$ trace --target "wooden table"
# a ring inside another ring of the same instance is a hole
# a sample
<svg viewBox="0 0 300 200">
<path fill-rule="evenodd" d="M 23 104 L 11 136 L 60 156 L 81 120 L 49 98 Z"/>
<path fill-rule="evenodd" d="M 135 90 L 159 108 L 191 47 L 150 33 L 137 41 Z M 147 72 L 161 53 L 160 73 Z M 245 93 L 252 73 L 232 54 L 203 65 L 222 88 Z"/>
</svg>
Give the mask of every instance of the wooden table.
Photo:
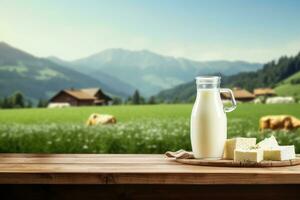
<svg viewBox="0 0 300 200">
<path fill-rule="evenodd" d="M 163 198 L 181 199 L 182 197 L 192 199 L 206 198 L 209 199 L 233 199 L 237 198 L 250 199 L 263 199 L 267 198 L 278 199 L 300 199 L 300 166 L 283 167 L 273 168 L 237 168 L 196 166 L 179 164 L 171 160 L 166 160 L 163 155 L 136 155 L 120 154 L 119 155 L 105 154 L 0 154 L 0 179 L 2 199 L 23 199 L 27 197 L 30 199 L 92 199 L 96 198 L 109 199 L 142 199 L 144 198 L 153 199 L 158 197 Z"/>
</svg>

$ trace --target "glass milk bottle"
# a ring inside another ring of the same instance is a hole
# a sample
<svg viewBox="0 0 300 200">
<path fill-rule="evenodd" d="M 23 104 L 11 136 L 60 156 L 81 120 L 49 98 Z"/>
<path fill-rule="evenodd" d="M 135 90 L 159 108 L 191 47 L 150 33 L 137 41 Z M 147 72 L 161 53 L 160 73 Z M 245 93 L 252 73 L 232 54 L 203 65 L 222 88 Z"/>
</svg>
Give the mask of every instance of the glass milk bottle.
<svg viewBox="0 0 300 200">
<path fill-rule="evenodd" d="M 233 95 L 232 91 L 229 89 L 220 89 L 220 83 L 221 77 L 215 76 L 200 76 L 196 78 L 197 92 L 197 96 L 193 108 L 191 116 L 191 141 L 193 153 L 196 159 L 218 159 L 222 158 L 223 153 L 224 149 L 224 145 L 227 137 L 227 123 L 226 112 L 232 112 L 236 107 L 236 102 Z M 232 106 L 224 108 L 222 102 L 220 93 L 228 93 L 231 98 Z"/>
</svg>

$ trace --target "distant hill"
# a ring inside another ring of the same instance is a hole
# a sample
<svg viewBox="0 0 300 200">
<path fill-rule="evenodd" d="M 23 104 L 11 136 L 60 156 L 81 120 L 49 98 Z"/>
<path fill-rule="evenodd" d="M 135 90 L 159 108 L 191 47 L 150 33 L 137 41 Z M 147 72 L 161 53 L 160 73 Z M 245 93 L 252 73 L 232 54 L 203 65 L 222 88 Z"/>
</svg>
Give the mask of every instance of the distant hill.
<svg viewBox="0 0 300 200">
<path fill-rule="evenodd" d="M 273 61 L 266 64 L 260 69 L 254 72 L 242 72 L 234 75 L 228 76 L 222 76 L 222 87 L 238 87 L 245 88 L 251 91 L 255 88 L 262 87 L 276 87 L 275 90 L 280 94 L 289 94 L 294 95 L 299 85 L 295 83 L 298 81 L 300 66 L 300 53 L 293 57 L 288 57 L 284 56 L 280 58 L 277 62 Z M 196 89 L 195 82 L 193 81 L 175 87 L 171 89 L 161 91 L 157 94 L 157 98 L 163 101 L 178 101 L 180 102 L 193 101 L 196 94 Z M 293 83 L 295 84 L 291 84 L 292 80 L 294 80 Z"/>
<path fill-rule="evenodd" d="M 53 57 L 47 57 L 47 59 L 51 60 L 51 61 L 63 66 L 65 66 L 71 69 L 87 75 L 105 84 L 110 86 L 111 90 L 116 91 L 120 91 L 118 92 L 122 94 L 121 96 L 127 97 L 132 95 L 137 87 L 132 86 L 126 82 L 122 81 L 119 79 L 100 70 L 96 70 L 98 71 L 94 73 L 92 73 L 88 70 L 86 70 L 84 66 L 75 65 L 77 67 L 74 67 L 74 64 L 71 62 L 66 61 L 57 57 L 51 56 Z"/>
<path fill-rule="evenodd" d="M 300 72 L 295 73 L 295 74 L 280 82 L 275 88 L 276 93 L 281 96 L 294 96 L 300 99 Z"/>
<path fill-rule="evenodd" d="M 289 57 L 283 56 L 276 61 L 272 61 L 264 65 L 262 69 L 255 72 L 246 72 L 240 73 L 236 75 L 231 76 L 226 79 L 225 80 L 224 84 L 231 87 L 236 86 L 244 88 L 251 90 L 258 87 L 276 87 L 277 84 L 287 78 L 300 71 L 300 52 L 295 56 Z"/>
<path fill-rule="evenodd" d="M 43 58 L 36 57 L 13 47 L 3 42 L 0 42 L 0 97 L 11 95 L 14 91 L 21 91 L 26 96 L 34 100 L 41 98 L 48 98 L 61 89 L 74 87 L 74 88 L 97 87 L 101 87 L 103 90 L 115 95 L 125 95 L 124 93 L 114 90 L 107 85 L 99 81 L 88 76 Z"/>
<path fill-rule="evenodd" d="M 262 64 L 256 63 L 251 63 L 240 61 L 214 61 L 200 62 L 182 58 L 176 58 L 168 56 L 163 56 L 147 50 L 137 51 L 133 51 L 122 49 L 109 49 L 98 53 L 72 62 L 73 69 L 75 69 L 80 72 L 87 74 L 96 78 L 97 76 L 101 77 L 101 74 L 105 73 L 139 89 L 143 95 L 149 96 L 155 94 L 163 89 L 167 89 L 186 82 L 193 79 L 197 75 L 202 75 L 214 73 L 219 73 L 227 75 L 230 75 L 238 73 L 242 71 L 254 71 L 262 67 Z"/>
<path fill-rule="evenodd" d="M 13 92 L 19 90 L 32 99 L 43 98 L 48 98 L 60 89 L 72 87 L 80 88 L 85 87 L 100 87 L 105 91 L 113 95 L 124 97 L 131 95 L 135 89 L 139 89 L 142 95 L 149 96 L 155 94 L 163 89 L 167 89 L 186 82 L 193 79 L 197 75 L 203 75 L 213 73 L 222 73 L 229 75 L 243 71 L 254 71 L 262 66 L 258 63 L 249 63 L 241 61 L 229 62 L 231 61 L 216 61 L 200 62 L 191 60 L 160 55 L 146 50 L 140 51 L 132 51 L 121 49 L 109 49 L 85 58 L 69 62 L 63 60 L 56 57 L 40 58 L 34 56 L 21 50 L 15 48 L 3 42 L 0 42 L 0 96 L 5 96 L 9 95 Z"/>
</svg>

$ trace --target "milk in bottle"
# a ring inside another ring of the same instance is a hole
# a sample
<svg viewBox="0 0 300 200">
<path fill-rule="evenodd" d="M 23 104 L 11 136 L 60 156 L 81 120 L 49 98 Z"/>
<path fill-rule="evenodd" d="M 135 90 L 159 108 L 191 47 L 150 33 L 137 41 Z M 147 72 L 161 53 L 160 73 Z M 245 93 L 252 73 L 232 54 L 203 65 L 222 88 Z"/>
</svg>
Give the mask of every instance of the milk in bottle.
<svg viewBox="0 0 300 200">
<path fill-rule="evenodd" d="M 227 137 L 227 120 L 225 112 L 229 112 L 235 109 L 236 104 L 233 96 L 231 90 L 227 89 L 220 89 L 220 77 L 214 76 L 210 77 L 196 77 L 197 90 L 197 94 L 195 103 L 193 107 L 191 118 L 191 141 L 193 153 L 195 158 L 202 159 L 217 159 L 221 158 L 223 153 L 225 141 Z M 220 92 L 228 93 L 231 95 L 232 99 L 233 106 L 230 108 L 223 108 L 223 106 L 220 95 Z"/>
</svg>

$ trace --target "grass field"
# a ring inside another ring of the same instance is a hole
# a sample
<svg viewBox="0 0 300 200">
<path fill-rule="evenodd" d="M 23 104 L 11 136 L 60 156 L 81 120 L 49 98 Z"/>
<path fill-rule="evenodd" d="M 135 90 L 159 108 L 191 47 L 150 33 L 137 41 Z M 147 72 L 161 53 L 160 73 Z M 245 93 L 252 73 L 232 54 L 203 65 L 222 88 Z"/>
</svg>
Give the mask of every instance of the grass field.
<svg viewBox="0 0 300 200">
<path fill-rule="evenodd" d="M 279 83 L 278 85 L 275 89 L 276 93 L 281 96 L 294 96 L 299 102 L 300 96 L 300 84 L 292 84 L 291 82 L 294 80 L 300 80 L 300 72 L 298 72 Z"/>
<path fill-rule="evenodd" d="M 189 121 L 192 104 L 180 105 L 154 105 L 132 106 L 87 107 L 82 107 L 59 109 L 26 109 L 0 110 L 0 152 L 29 152 L 52 153 L 163 153 L 168 150 L 177 150 L 181 148 L 190 150 L 189 129 Z M 268 132 L 262 135 L 258 130 L 258 121 L 261 116 L 272 114 L 290 114 L 300 118 L 300 104 L 274 105 L 256 104 L 239 104 L 237 109 L 233 112 L 228 114 L 228 133 L 229 137 L 240 136 L 257 137 L 259 139 L 274 133 L 282 144 L 295 144 L 298 152 L 300 152 L 300 131 L 285 132 L 281 131 L 277 132 Z M 84 124 L 89 115 L 94 112 L 112 114 L 116 116 L 118 123 L 114 125 L 91 127 L 86 127 Z"/>
</svg>

